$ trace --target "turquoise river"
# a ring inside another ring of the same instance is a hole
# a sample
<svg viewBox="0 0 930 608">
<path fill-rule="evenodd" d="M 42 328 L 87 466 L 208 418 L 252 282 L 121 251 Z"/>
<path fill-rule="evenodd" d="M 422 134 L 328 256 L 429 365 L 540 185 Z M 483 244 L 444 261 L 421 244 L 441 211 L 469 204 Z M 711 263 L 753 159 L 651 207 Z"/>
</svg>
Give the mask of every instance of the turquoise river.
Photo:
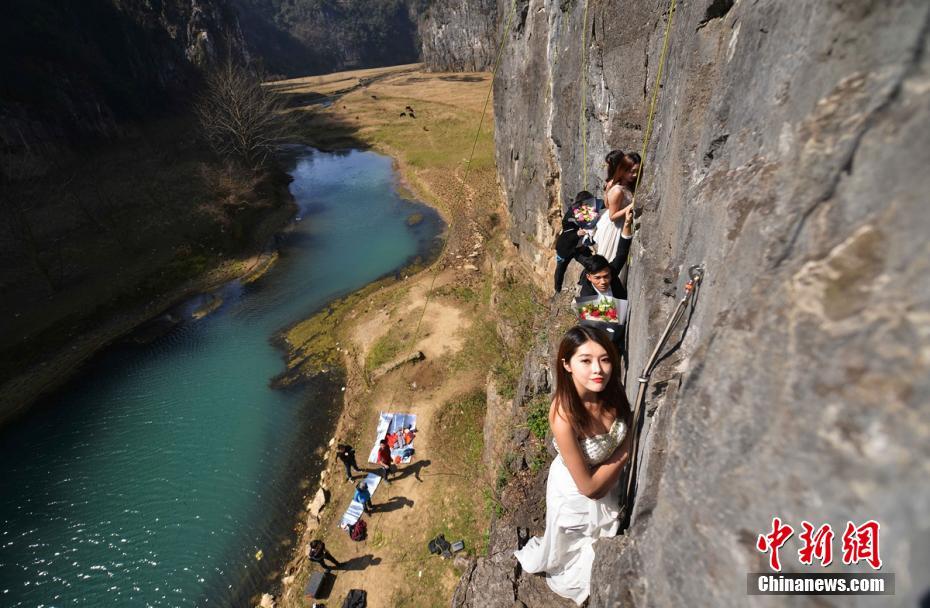
<svg viewBox="0 0 930 608">
<path fill-rule="evenodd" d="M 340 386 L 323 380 L 287 390 L 271 390 L 269 380 L 284 370 L 283 354 L 272 341 L 281 329 L 304 318 L 333 300 L 434 252 L 444 226 L 435 211 L 399 196 L 391 159 L 369 152 L 326 153 L 302 148 L 294 151 L 291 190 L 299 206 L 299 221 L 280 241 L 281 259 L 263 278 L 249 285 L 233 283 L 220 290 L 223 306 L 200 321 L 188 320 L 148 344 L 120 343 L 102 353 L 65 387 L 0 432 L 0 606 L 240 606 L 266 587 L 285 557 L 302 496 L 300 484 L 318 471 L 322 461 L 314 453 L 329 440 L 340 400 Z M 415 212 L 424 220 L 409 227 L 407 220 Z M 176 311 L 189 317 L 195 301 Z"/>
</svg>

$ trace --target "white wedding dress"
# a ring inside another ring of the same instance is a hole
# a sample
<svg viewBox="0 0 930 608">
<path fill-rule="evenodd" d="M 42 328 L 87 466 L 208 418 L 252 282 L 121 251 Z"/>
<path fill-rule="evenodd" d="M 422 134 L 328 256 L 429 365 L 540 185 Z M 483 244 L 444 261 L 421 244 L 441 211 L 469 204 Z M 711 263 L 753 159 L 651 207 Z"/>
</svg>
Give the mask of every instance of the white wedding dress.
<svg viewBox="0 0 930 608">
<path fill-rule="evenodd" d="M 581 495 L 560 454 L 553 461 L 548 476 L 546 498 L 546 527 L 544 536 L 531 538 L 524 547 L 515 553 L 524 571 L 531 573 L 545 572 L 548 586 L 556 593 L 581 605 L 589 595 L 591 570 L 594 558 L 593 544 L 599 538 L 615 536 L 619 525 L 619 483 L 603 498 L 593 499 Z M 579 443 L 586 461 L 590 466 L 599 464 L 610 457 L 623 440 L 626 433 L 626 424 L 618 418 L 607 433 L 585 439 Z"/>
<path fill-rule="evenodd" d="M 624 221 L 622 217 L 616 222 L 610 220 L 610 210 L 608 206 L 604 211 L 598 220 L 595 230 L 594 238 L 596 254 L 603 256 L 609 262 L 613 261 L 617 251 L 622 231 Z M 627 206 L 630 201 L 629 191 L 616 184 L 610 189 L 617 188 L 621 188 L 621 208 Z"/>
</svg>

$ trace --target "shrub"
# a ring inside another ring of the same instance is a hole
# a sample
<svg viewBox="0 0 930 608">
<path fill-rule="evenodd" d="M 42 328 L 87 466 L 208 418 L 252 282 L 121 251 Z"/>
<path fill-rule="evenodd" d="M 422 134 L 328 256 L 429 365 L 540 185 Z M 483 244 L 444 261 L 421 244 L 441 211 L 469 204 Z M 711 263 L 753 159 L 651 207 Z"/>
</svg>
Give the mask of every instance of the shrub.
<svg viewBox="0 0 930 608">
<path fill-rule="evenodd" d="M 544 439 L 547 435 L 549 431 L 549 424 L 548 420 L 549 412 L 549 399 L 545 396 L 537 396 L 530 404 L 527 422 L 530 430 L 534 436 L 540 439 Z"/>
</svg>

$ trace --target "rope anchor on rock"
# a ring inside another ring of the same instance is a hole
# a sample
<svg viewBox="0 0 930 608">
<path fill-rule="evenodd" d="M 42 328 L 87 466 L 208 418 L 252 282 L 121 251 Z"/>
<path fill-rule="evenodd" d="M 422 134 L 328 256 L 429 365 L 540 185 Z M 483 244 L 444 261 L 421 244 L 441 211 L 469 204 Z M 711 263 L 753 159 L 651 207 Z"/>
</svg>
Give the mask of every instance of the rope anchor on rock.
<svg viewBox="0 0 930 608">
<path fill-rule="evenodd" d="M 685 311 L 693 307 L 697 292 L 705 274 L 704 264 L 695 264 L 688 268 L 689 279 L 683 288 L 685 292 L 670 317 L 656 345 L 637 379 L 639 386 L 633 409 L 633 422 L 631 428 L 633 435 L 633 440 L 626 492 L 626 519 L 629 520 L 632 514 L 632 507 L 637 477 L 637 459 L 640 434 L 641 417 L 647 386 L 652 372 L 673 330 L 684 316 Z"/>
</svg>

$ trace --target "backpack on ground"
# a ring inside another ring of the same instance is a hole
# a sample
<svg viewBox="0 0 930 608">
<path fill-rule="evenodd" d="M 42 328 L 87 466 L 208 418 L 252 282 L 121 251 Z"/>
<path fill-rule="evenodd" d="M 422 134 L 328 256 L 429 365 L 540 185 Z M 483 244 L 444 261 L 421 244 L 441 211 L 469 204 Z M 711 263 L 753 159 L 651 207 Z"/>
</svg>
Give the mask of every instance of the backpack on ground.
<svg viewBox="0 0 930 608">
<path fill-rule="evenodd" d="M 367 594 L 365 590 L 353 589 L 352 588 L 342 604 L 342 608 L 366 608 L 367 604 Z"/>
<path fill-rule="evenodd" d="M 354 524 L 350 527 L 349 534 L 351 539 L 355 541 L 361 541 L 365 539 L 367 535 L 367 525 L 364 520 L 360 519 Z"/>
<path fill-rule="evenodd" d="M 428 542 L 428 547 L 430 554 L 440 555 L 445 559 L 452 558 L 451 544 L 445 539 L 443 534 L 440 534 L 436 537 Z"/>
</svg>

